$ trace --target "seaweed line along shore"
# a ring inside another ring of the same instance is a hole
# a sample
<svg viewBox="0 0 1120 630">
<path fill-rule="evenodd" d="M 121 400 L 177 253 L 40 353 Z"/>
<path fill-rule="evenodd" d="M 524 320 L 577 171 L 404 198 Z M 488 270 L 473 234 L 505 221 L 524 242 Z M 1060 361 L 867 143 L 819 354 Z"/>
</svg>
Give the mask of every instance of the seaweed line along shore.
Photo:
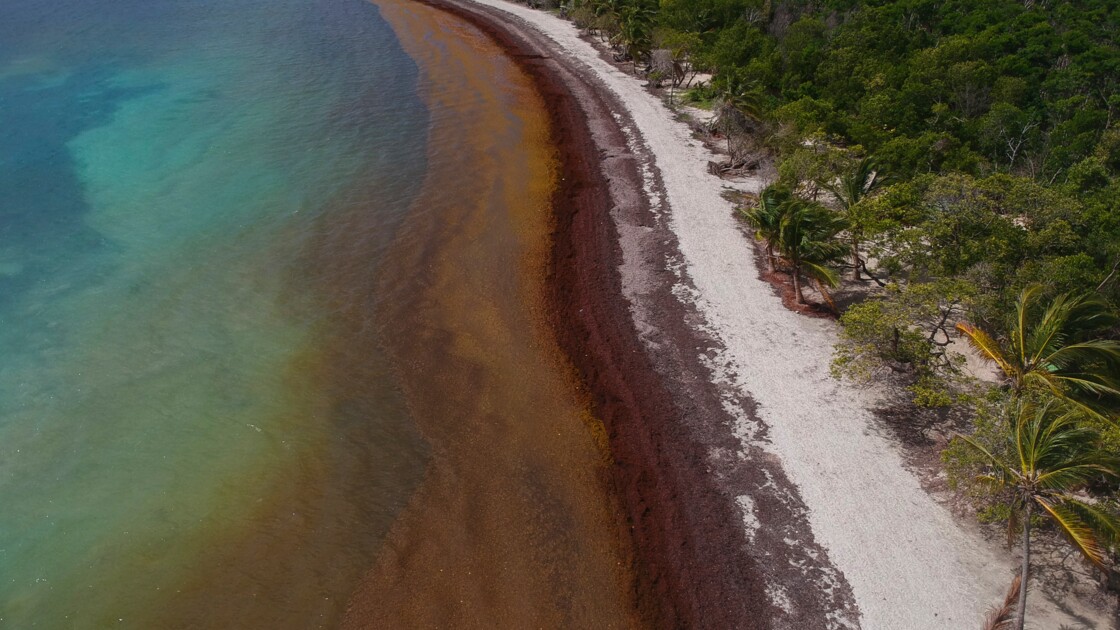
<svg viewBox="0 0 1120 630">
<path fill-rule="evenodd" d="M 619 70 L 568 22 L 549 14 L 499 0 L 428 0 L 430 4 L 471 21 L 501 44 L 533 78 L 547 101 L 564 168 L 553 205 L 556 221 L 550 271 L 553 328 L 582 378 L 609 434 L 613 486 L 625 512 L 621 535 L 633 542 L 633 598 L 641 623 L 657 627 L 768 628 L 970 628 L 1002 594 L 1014 570 L 977 531 L 957 521 L 905 465 L 898 445 L 878 430 L 871 412 L 878 393 L 832 379 L 827 368 L 836 333 L 833 323 L 792 313 L 759 275 L 748 240 L 736 226 L 722 181 L 705 171 L 711 154 L 638 79 Z M 1032 603 L 1032 618 L 1056 626 L 1073 619 L 1053 601 L 1039 596 Z"/>
</svg>

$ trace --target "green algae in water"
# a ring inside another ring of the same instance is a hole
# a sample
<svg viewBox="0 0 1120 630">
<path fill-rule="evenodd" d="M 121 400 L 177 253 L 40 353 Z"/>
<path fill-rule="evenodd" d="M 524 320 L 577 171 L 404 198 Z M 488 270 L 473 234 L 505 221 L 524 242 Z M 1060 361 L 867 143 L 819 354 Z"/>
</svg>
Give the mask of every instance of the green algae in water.
<svg viewBox="0 0 1120 630">
<path fill-rule="evenodd" d="M 356 369 L 366 382 L 340 384 L 332 350 L 353 331 L 339 313 L 349 285 L 366 302 L 378 262 L 423 174 L 427 115 L 415 94 L 416 71 L 369 3 L 207 1 L 193 4 L 118 2 L 13 3 L 0 34 L 0 229 L 0 625 L 7 627 L 141 627 L 169 625 L 309 627 L 337 615 L 376 543 L 418 479 L 424 455 L 379 356 Z M 334 213 L 364 218 L 346 255 L 360 258 L 355 277 L 323 277 L 316 267 L 331 253 L 315 245 L 331 227 Z M 219 602 L 210 609 L 179 610 L 202 601 Z M 260 557 L 237 553 L 246 546 L 261 545 Z"/>
</svg>

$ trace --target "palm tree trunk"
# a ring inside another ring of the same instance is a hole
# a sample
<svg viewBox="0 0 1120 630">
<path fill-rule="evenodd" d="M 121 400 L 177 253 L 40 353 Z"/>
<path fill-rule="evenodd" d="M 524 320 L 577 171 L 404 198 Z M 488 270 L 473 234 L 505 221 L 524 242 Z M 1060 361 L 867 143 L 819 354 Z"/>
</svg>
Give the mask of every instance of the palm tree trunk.
<svg viewBox="0 0 1120 630">
<path fill-rule="evenodd" d="M 1017 609 L 1016 624 L 1016 630 L 1024 630 L 1027 590 L 1028 590 L 1029 568 L 1030 546 L 1030 531 L 1031 503 L 1029 499 L 1026 504 L 1025 511 L 1023 518 L 1022 551 L 1021 585 Z"/>
<path fill-rule="evenodd" d="M 851 251 L 853 270 L 853 280 L 857 281 L 857 282 L 861 280 L 860 264 L 861 262 L 859 254 L 859 240 L 855 238 L 851 238 Z"/>
<path fill-rule="evenodd" d="M 766 253 L 768 270 L 772 274 L 775 270 L 774 253 L 773 244 L 768 243 L 766 247 Z"/>
<path fill-rule="evenodd" d="M 792 280 L 796 298 L 797 304 L 805 304 L 805 300 L 803 295 L 801 283 L 800 270 L 799 265 L 794 265 L 792 269 Z"/>
</svg>

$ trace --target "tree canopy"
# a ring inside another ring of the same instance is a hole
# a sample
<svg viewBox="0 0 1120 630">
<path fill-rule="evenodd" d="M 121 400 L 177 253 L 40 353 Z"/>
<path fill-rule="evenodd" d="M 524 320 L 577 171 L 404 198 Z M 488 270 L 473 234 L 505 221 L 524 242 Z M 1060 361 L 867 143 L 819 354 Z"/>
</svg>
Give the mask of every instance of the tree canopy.
<svg viewBox="0 0 1120 630">
<path fill-rule="evenodd" d="M 728 162 L 708 166 L 720 175 L 772 162 L 777 180 L 738 210 L 765 252 L 769 272 L 787 272 L 798 302 L 804 301 L 802 282 L 808 279 L 831 306 L 830 289 L 851 289 L 843 300 L 834 371 L 838 376 L 897 380 L 912 393 L 912 410 L 953 408 L 971 419 L 970 431 L 944 452 L 951 474 L 964 461 L 1012 500 L 1001 516 L 1023 535 L 1023 579 L 1005 608 L 1017 597 L 1016 625 L 1023 625 L 1031 522 L 1063 533 L 1094 563 L 1115 563 L 1117 470 L 1113 457 L 1120 446 L 1120 4 L 1112 0 L 573 0 L 567 8 L 581 27 L 613 45 L 616 59 L 659 86 L 666 76 L 694 105 L 713 109 L 710 145 L 731 155 Z M 1002 376 L 985 385 L 966 374 L 968 347 L 978 364 L 987 359 Z"/>
</svg>

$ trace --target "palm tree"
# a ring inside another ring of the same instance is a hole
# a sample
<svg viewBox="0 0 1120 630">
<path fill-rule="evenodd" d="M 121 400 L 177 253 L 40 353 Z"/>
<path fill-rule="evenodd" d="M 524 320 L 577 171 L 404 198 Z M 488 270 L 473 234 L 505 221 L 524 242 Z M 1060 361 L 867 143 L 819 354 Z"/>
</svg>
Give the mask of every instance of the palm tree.
<svg viewBox="0 0 1120 630">
<path fill-rule="evenodd" d="M 982 457 L 986 470 L 977 479 L 995 489 L 1011 491 L 1011 518 L 1009 522 L 1009 540 L 1015 529 L 1021 527 L 1022 564 L 1020 576 L 1021 582 L 1016 618 L 1017 630 L 1023 630 L 1029 575 L 1031 519 L 1037 507 L 1039 516 L 1048 517 L 1089 561 L 1101 567 L 1106 547 L 1120 538 L 1120 520 L 1099 506 L 1076 497 L 1073 493 L 1085 487 L 1090 481 L 1101 477 L 1120 478 L 1120 464 L 1113 455 L 1100 447 L 1097 434 L 1080 422 L 1082 414 L 1055 398 L 1040 405 L 1021 399 L 1013 408 L 1014 418 L 1002 443 L 990 450 L 971 437 L 959 436 L 968 446 Z"/>
<path fill-rule="evenodd" d="M 652 34 L 655 16 L 655 11 L 648 5 L 644 3 L 623 6 L 617 17 L 620 29 L 619 36 L 620 43 L 627 57 L 629 57 L 636 72 L 638 62 L 649 54 L 652 42 Z"/>
<path fill-rule="evenodd" d="M 820 184 L 836 198 L 849 223 L 848 233 L 854 280 L 859 281 L 861 277 L 860 271 L 861 261 L 859 250 L 863 235 L 853 214 L 853 210 L 858 203 L 886 182 L 875 160 L 869 156 L 858 161 L 849 172 L 841 174 L 835 181 Z"/>
<path fill-rule="evenodd" d="M 1078 404 L 1099 417 L 1115 417 L 1120 399 L 1120 341 L 1098 338 L 1118 323 L 1118 318 L 1105 301 L 1095 296 L 1062 294 L 1045 307 L 1041 302 L 1041 286 L 1030 286 L 1023 290 L 1016 304 L 1016 317 L 1007 346 L 1002 346 L 986 332 L 967 323 L 958 323 L 957 328 L 980 354 L 997 365 L 1007 378 L 1014 393 L 1018 395 L 1028 390 L 1043 389 Z"/>
<path fill-rule="evenodd" d="M 819 204 L 791 197 L 783 204 L 785 208 L 781 217 L 776 245 L 783 260 L 790 266 L 794 290 L 798 304 L 805 304 L 801 281 L 803 275 L 816 282 L 825 299 L 829 300 L 825 287 L 834 287 L 838 282 L 837 274 L 830 266 L 844 255 L 846 246 L 836 240 L 836 235 L 846 227 L 842 219 Z"/>
<path fill-rule="evenodd" d="M 757 121 L 762 119 L 762 96 L 759 90 L 757 82 L 749 81 L 736 74 L 727 77 L 724 82 L 724 86 L 721 92 L 721 96 L 724 102 L 746 118 Z"/>
<path fill-rule="evenodd" d="M 600 37 L 605 41 L 614 41 L 621 29 L 622 13 L 626 6 L 625 0 L 593 0 L 593 10 L 600 33 Z"/>
<path fill-rule="evenodd" d="M 779 239 L 782 219 L 787 208 L 786 203 L 790 197 L 790 192 L 772 185 L 763 189 L 756 204 L 748 208 L 740 208 L 739 213 L 755 231 L 755 238 L 764 243 L 766 254 L 768 271 L 772 273 L 775 269 L 775 247 Z"/>
<path fill-rule="evenodd" d="M 717 126 L 726 137 L 728 152 L 732 167 L 738 162 L 738 156 L 735 149 L 734 138 L 737 134 L 748 131 L 753 121 L 760 121 L 762 117 L 762 96 L 755 82 L 748 81 L 738 74 L 731 73 L 721 77 L 722 89 L 720 90 L 715 119 Z"/>
</svg>

